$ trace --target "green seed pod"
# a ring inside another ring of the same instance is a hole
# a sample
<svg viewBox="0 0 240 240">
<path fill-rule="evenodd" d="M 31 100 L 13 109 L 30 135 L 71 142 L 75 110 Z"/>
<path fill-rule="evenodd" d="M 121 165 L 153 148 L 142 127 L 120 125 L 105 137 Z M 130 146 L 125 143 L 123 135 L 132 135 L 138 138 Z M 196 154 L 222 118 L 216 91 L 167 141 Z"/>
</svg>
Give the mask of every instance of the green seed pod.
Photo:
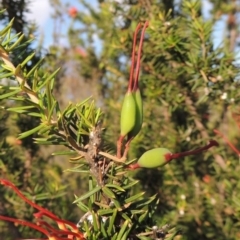
<svg viewBox="0 0 240 240">
<path fill-rule="evenodd" d="M 139 23 L 134 34 L 133 46 L 132 51 L 132 58 L 131 56 L 132 61 L 129 80 L 127 93 L 125 96 L 122 108 L 121 117 L 121 131 L 120 136 L 118 140 L 117 147 L 117 154 L 118 158 L 121 158 L 122 143 L 126 135 L 128 139 L 125 146 L 124 155 L 126 157 L 129 147 L 131 140 L 137 135 L 141 128 L 142 124 L 143 109 L 141 96 L 140 91 L 138 87 L 138 81 L 140 69 L 141 53 L 145 31 L 148 26 L 148 21 L 144 24 L 140 40 L 140 43 L 136 60 L 135 58 L 137 35 L 142 25 L 143 24 Z M 135 68 L 136 65 L 136 70 Z"/>
<path fill-rule="evenodd" d="M 121 136 L 126 136 L 133 128 L 135 124 L 136 118 L 136 103 L 132 92 L 127 92 L 124 98 L 124 99 L 121 112 L 121 125 L 120 123 L 121 131 Z"/>
<path fill-rule="evenodd" d="M 141 90 L 137 89 L 136 92 L 133 92 L 134 100 L 135 98 L 136 110 L 136 119 L 134 127 L 130 133 L 128 135 L 128 139 L 130 139 L 134 137 L 138 134 L 141 129 L 143 120 L 143 103 L 140 91 Z"/>
<path fill-rule="evenodd" d="M 142 30 L 139 47 L 137 57 L 135 75 L 133 69 L 130 76 L 134 79 L 133 88 L 131 89 L 134 95 L 134 97 L 136 104 L 136 120 L 135 125 L 132 131 L 129 133 L 128 138 L 130 141 L 138 134 L 141 129 L 143 120 L 143 103 L 140 91 L 138 85 L 140 70 L 141 54 L 143 43 L 145 31 L 148 26 L 148 22 L 145 22 L 144 26 Z M 133 61 L 134 59 L 134 54 L 136 41 L 136 37 L 135 35 L 134 42 L 134 46 L 132 56 Z"/>
<path fill-rule="evenodd" d="M 151 168 L 155 168 L 163 165 L 167 163 L 167 160 L 165 156 L 168 154 L 172 154 L 171 153 L 168 149 L 164 148 L 154 148 L 144 153 L 139 159 L 137 163 L 140 166 L 138 167 Z"/>
<path fill-rule="evenodd" d="M 186 156 L 195 155 L 207 150 L 214 146 L 219 146 L 218 142 L 214 140 L 210 140 L 208 144 L 200 148 L 198 148 L 194 150 L 176 153 L 171 153 L 168 149 L 164 148 L 156 148 L 148 151 L 143 154 L 139 159 L 137 163 L 129 165 L 128 168 L 132 170 L 137 169 L 142 167 L 145 168 L 154 168 L 165 165 L 166 164 L 174 159 L 176 159 L 181 158 Z"/>
</svg>

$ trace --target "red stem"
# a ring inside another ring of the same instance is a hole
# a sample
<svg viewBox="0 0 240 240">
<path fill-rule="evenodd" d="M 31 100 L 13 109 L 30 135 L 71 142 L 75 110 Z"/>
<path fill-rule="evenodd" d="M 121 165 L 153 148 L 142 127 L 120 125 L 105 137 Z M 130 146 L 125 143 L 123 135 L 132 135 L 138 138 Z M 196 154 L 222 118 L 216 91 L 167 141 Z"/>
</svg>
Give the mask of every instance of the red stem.
<svg viewBox="0 0 240 240">
<path fill-rule="evenodd" d="M 133 86 L 133 79 L 135 64 L 135 56 L 136 42 L 138 33 L 142 25 L 140 22 L 137 26 L 137 27 L 134 33 L 133 45 L 132 50 L 131 62 L 130 75 L 128 88 L 128 92 L 132 92 Z"/>
<path fill-rule="evenodd" d="M 166 161 L 168 162 L 174 159 L 191 155 L 195 155 L 202 152 L 203 151 L 207 150 L 212 147 L 215 146 L 219 146 L 219 144 L 214 140 L 210 140 L 209 144 L 203 147 L 199 148 L 195 150 L 183 152 L 177 153 L 171 154 L 173 153 L 169 153 L 165 155 Z"/>
<path fill-rule="evenodd" d="M 149 24 L 149 23 L 150 22 L 146 21 L 142 30 L 139 46 L 137 57 L 136 70 L 135 76 L 134 83 L 133 91 L 136 91 L 138 88 L 138 82 L 140 69 L 141 55 L 143 44 L 144 37 L 145 31 Z"/>
<path fill-rule="evenodd" d="M 45 228 L 52 232 L 53 234 L 53 232 L 57 234 L 63 233 L 62 232 L 62 230 L 56 229 L 53 227 L 48 223 L 42 220 L 38 220 L 37 223 L 37 225 L 42 227 L 45 226 Z"/>
<path fill-rule="evenodd" d="M 47 236 L 47 237 L 51 237 L 51 236 L 47 230 L 37 225 L 30 222 L 29 222 L 22 220 L 9 217 L 0 215 L 0 220 L 1 220 L 17 223 L 21 225 L 27 226 L 40 232 L 41 232 Z"/>
<path fill-rule="evenodd" d="M 215 129 L 214 132 L 222 137 L 225 141 L 236 154 L 238 154 L 238 156 L 240 156 L 240 152 L 229 140 L 226 136 L 219 131 Z"/>
<path fill-rule="evenodd" d="M 129 169 L 134 170 L 140 168 L 139 164 L 137 163 L 133 164 L 132 164 L 127 167 Z"/>
<path fill-rule="evenodd" d="M 77 227 L 76 226 L 76 225 L 71 222 L 64 220 L 60 219 L 55 215 L 51 212 L 34 203 L 25 197 L 19 190 L 16 186 L 7 180 L 3 179 L 0 179 L 0 183 L 13 189 L 14 192 L 22 199 L 30 205 L 35 208 L 39 210 L 39 212 L 34 214 L 35 218 L 39 218 L 43 215 L 48 217 L 55 221 L 58 225 L 60 229 L 67 230 L 65 224 L 71 226 L 74 230 L 75 232 L 79 232 Z"/>
<path fill-rule="evenodd" d="M 73 225 L 73 223 L 66 220 L 61 219 L 56 216 L 49 216 L 48 213 L 44 212 L 38 212 L 34 214 L 33 215 L 37 218 L 42 218 L 40 217 L 45 216 L 50 218 L 56 222 L 57 222 L 58 225 L 60 229 L 64 230 L 68 230 L 65 225 L 65 224 L 70 226 L 71 227 L 76 231 L 78 231 L 78 229 L 74 223 Z"/>
<path fill-rule="evenodd" d="M 13 191 L 22 199 L 26 202 L 33 207 L 37 209 L 41 212 L 43 212 L 51 218 L 52 217 L 58 218 L 57 217 L 57 216 L 52 213 L 46 209 L 45 209 L 31 201 L 24 196 L 19 190 L 16 186 L 7 180 L 5 179 L 0 179 L 0 183 L 11 188 L 12 188 Z"/>
<path fill-rule="evenodd" d="M 80 233 L 72 232 L 68 230 L 60 230 L 56 229 L 46 222 L 44 221 L 38 221 L 38 224 L 42 226 L 42 225 L 44 226 L 51 231 L 52 235 L 54 232 L 54 236 L 58 236 L 56 235 L 61 236 L 66 235 L 68 236 L 68 240 L 71 235 L 73 239 L 73 237 L 79 237 L 77 238 L 83 239 L 83 235 Z"/>
</svg>

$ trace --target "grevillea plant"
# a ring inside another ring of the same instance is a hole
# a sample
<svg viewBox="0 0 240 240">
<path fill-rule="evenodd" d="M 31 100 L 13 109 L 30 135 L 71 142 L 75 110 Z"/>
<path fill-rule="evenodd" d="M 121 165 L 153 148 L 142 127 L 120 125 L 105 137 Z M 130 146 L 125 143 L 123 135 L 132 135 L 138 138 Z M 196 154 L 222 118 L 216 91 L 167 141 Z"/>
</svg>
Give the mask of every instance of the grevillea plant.
<svg viewBox="0 0 240 240">
<path fill-rule="evenodd" d="M 134 187 L 139 183 L 131 177 L 131 170 L 141 167 L 148 168 L 157 168 L 176 158 L 197 154 L 213 146 L 217 146 L 217 142 L 213 140 L 206 146 L 192 151 L 173 154 L 166 148 L 159 148 L 148 151 L 135 163 L 135 159 L 127 159 L 127 154 L 131 141 L 138 133 L 142 127 L 143 110 L 142 101 L 138 84 L 142 48 L 145 30 L 151 24 L 147 22 L 138 25 L 133 38 L 132 63 L 128 88 L 123 104 L 121 115 L 121 131 L 117 146 L 117 153 L 113 153 L 113 148 L 109 151 L 104 141 L 104 133 L 102 124 L 103 116 L 102 111 L 96 107 L 94 100 L 90 98 L 76 104 L 70 103 L 63 111 L 53 94 L 54 81 L 58 71 L 51 73 L 44 72 L 44 65 L 42 60 L 29 70 L 24 67 L 30 61 L 34 54 L 26 58 L 23 62 L 16 66 L 12 62 L 10 56 L 14 56 L 16 49 L 24 49 L 24 43 L 20 34 L 13 35 L 11 31 L 12 22 L 0 32 L 0 53 L 1 65 L 0 78 L 7 81 L 11 79 L 15 80 L 15 84 L 0 85 L 1 94 L 0 99 L 12 99 L 17 106 L 4 109 L 12 112 L 31 115 L 39 119 L 40 125 L 20 134 L 19 140 L 35 133 L 38 136 L 33 139 L 37 144 L 48 145 L 63 145 L 68 149 L 64 152 L 58 152 L 53 155 L 71 155 L 70 160 L 75 167 L 65 170 L 77 174 L 87 174 L 89 191 L 81 196 L 75 195 L 74 203 L 81 209 L 83 213 L 75 224 L 60 218 L 26 198 L 12 183 L 5 179 L 1 179 L 1 184 L 12 189 L 28 204 L 38 211 L 33 215 L 37 220 L 36 224 L 7 216 L 0 216 L 1 220 L 8 221 L 27 226 L 41 232 L 50 239 L 111 239 L 115 240 L 134 239 L 172 239 L 179 234 L 179 230 L 168 224 L 163 226 L 155 221 L 154 214 L 159 202 L 157 195 L 146 197 L 144 192 L 133 192 Z M 139 31 L 143 25 L 136 62 L 135 61 L 136 43 Z M 42 219 L 44 217 L 52 220 L 58 225 L 58 229 Z M 122 155 L 122 141 L 126 137 L 128 138 Z"/>
</svg>

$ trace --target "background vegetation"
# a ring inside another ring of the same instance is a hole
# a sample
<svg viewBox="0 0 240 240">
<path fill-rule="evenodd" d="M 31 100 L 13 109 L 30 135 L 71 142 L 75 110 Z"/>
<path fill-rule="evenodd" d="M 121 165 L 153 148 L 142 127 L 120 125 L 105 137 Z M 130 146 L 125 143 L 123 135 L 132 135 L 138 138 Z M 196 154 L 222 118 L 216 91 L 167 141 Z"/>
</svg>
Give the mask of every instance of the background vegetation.
<svg viewBox="0 0 240 240">
<path fill-rule="evenodd" d="M 129 159 L 138 158 L 146 151 L 155 147 L 168 147 L 173 153 L 195 148 L 206 143 L 213 138 L 218 139 L 220 146 L 198 155 L 178 160 L 158 169 L 141 169 L 131 174 L 134 179 L 140 180 L 139 184 L 134 187 L 134 194 L 145 190 L 147 198 L 157 193 L 158 203 L 154 202 L 155 220 L 159 226 L 170 224 L 179 228 L 182 234 L 174 239 L 240 239 L 239 224 L 240 194 L 239 175 L 239 153 L 234 152 L 219 135 L 214 134 L 214 129 L 221 131 L 239 148 L 239 76 L 238 56 L 239 32 L 239 3 L 233 0 L 219 1 L 210 1 L 213 9 L 206 18 L 203 1 L 163 1 L 100 1 L 94 8 L 88 1 L 80 0 L 83 11 L 70 4 L 65 5 L 60 1 L 50 0 L 54 11 L 53 17 L 55 22 L 61 22 L 67 17 L 72 20 L 68 30 L 68 46 L 54 45 L 49 47 L 47 55 L 43 49 L 36 49 L 36 54 L 26 66 L 26 71 L 30 71 L 41 57 L 46 57 L 40 71 L 50 74 L 60 67 L 62 68 L 55 77 L 55 83 L 53 94 L 58 101 L 62 109 L 67 109 L 69 101 L 77 104 L 92 95 L 97 105 L 104 112 L 103 125 L 106 130 L 106 137 L 107 148 L 114 152 L 119 134 L 119 124 L 121 105 L 127 87 L 130 63 L 133 33 L 138 22 L 150 21 L 145 38 L 141 68 L 140 85 L 144 101 L 144 122 L 141 132 L 133 142 L 129 154 Z M 66 169 L 78 165 L 67 161 L 69 156 L 51 156 L 52 152 L 67 149 L 63 146 L 39 146 L 32 141 L 35 135 L 24 138 L 20 141 L 16 139 L 18 135 L 39 125 L 40 119 L 33 116 L 7 112 L 7 108 L 24 105 L 26 103 L 7 99 L 0 102 L 5 108 L 0 111 L 0 121 L 1 138 L 0 175 L 14 182 L 25 194 L 63 218 L 77 222 L 84 212 L 72 203 L 75 195 L 79 196 L 87 191 L 89 184 L 87 174 L 62 172 Z M 28 9 L 28 1 L 1 1 L 1 8 L 7 8 L 1 18 L 3 25 L 15 17 L 12 27 L 15 32 L 24 32 L 26 40 L 34 34 L 35 26 L 25 20 L 25 14 Z M 13 195 L 4 188 L 0 188 L 0 214 L 32 220 L 32 212 Z M 34 231 L 0 221 L 0 231 L 6 240 L 33 236 Z M 14 50 L 13 61 L 15 67 L 29 56 L 31 51 L 31 43 L 27 43 L 23 51 Z M 222 39 L 221 44 L 217 46 L 214 31 L 220 20 L 224 25 L 226 30 L 217 37 Z M 57 27 L 53 32 L 56 39 L 62 37 Z M 13 85 L 11 78 L 7 84 Z M 9 228 L 13 235 L 9 238 Z"/>
</svg>

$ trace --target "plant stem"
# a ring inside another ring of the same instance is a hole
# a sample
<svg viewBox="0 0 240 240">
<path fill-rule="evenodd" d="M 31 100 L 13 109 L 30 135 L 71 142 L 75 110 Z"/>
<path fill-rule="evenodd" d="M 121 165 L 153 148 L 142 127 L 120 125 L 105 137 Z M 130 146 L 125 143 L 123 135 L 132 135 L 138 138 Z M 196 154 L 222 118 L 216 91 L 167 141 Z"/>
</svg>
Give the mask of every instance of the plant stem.
<svg viewBox="0 0 240 240">
<path fill-rule="evenodd" d="M 149 24 L 149 23 L 150 22 L 146 21 L 142 30 L 141 36 L 140 40 L 139 45 L 137 56 L 136 70 L 135 75 L 134 82 L 133 91 L 137 91 L 138 87 L 139 74 L 140 70 L 141 55 L 143 43 L 145 31 Z"/>
<path fill-rule="evenodd" d="M 165 155 L 166 161 L 168 162 L 174 159 L 191 155 L 195 155 L 200 153 L 214 146 L 219 146 L 219 144 L 214 140 L 210 140 L 209 144 L 203 147 L 199 148 L 198 149 L 184 152 L 176 153 L 169 153 Z"/>
<path fill-rule="evenodd" d="M 140 22 L 137 26 L 137 27 L 134 33 L 133 45 L 132 48 L 131 63 L 130 74 L 128 87 L 128 91 L 131 92 L 132 92 L 133 88 L 133 80 L 135 69 L 134 71 L 135 63 L 135 58 L 136 46 L 137 36 L 140 29 L 142 25 Z"/>
<path fill-rule="evenodd" d="M 235 153 L 239 156 L 240 156 L 240 152 L 230 141 L 226 136 L 219 131 L 215 129 L 214 132 L 222 137 L 225 141 Z"/>
</svg>

